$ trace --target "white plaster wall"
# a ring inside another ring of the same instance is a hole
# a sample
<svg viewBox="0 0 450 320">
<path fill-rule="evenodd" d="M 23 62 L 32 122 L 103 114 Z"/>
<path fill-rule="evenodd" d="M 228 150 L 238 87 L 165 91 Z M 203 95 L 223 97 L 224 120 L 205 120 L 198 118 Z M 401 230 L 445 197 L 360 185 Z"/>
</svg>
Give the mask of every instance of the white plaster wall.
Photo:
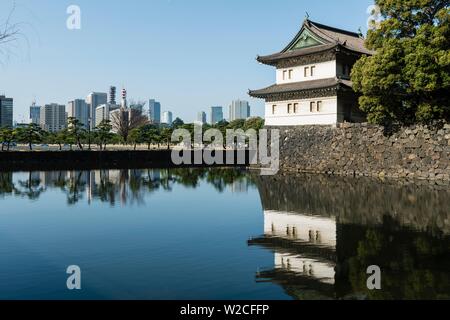
<svg viewBox="0 0 450 320">
<path fill-rule="evenodd" d="M 329 218 L 319 217 L 275 211 L 264 211 L 264 231 L 266 235 L 282 237 L 282 238 L 298 240 L 307 242 L 322 246 L 326 246 L 334 248 L 336 247 L 336 222 L 334 218 Z M 310 235 L 313 235 L 313 239 L 310 239 Z M 317 239 L 316 235 L 320 235 Z"/>
<path fill-rule="evenodd" d="M 335 265 L 329 263 L 307 258 L 300 255 L 293 255 L 275 252 L 275 268 L 280 269 L 286 270 L 307 276 L 312 277 L 324 283 L 335 284 L 335 270 L 334 272 Z"/>
<path fill-rule="evenodd" d="M 323 98 L 299 100 L 295 100 L 275 102 L 267 102 L 265 108 L 265 115 L 266 125 L 271 126 L 285 126 L 308 125 L 334 125 L 338 123 L 338 110 L 337 97 L 326 97 L 328 98 Z M 322 112 L 310 112 L 310 101 L 322 101 Z M 299 105 L 298 112 L 289 114 L 288 111 L 288 104 L 298 103 Z M 272 109 L 273 105 L 277 105 L 275 114 L 272 113 Z"/>
<path fill-rule="evenodd" d="M 298 82 L 309 81 L 321 79 L 334 78 L 336 77 L 337 69 L 336 60 L 332 60 L 334 61 L 330 61 L 319 63 L 288 68 L 276 69 L 276 84 L 282 84 Z M 306 78 L 304 75 L 304 68 L 314 66 L 315 66 L 314 76 L 310 77 L 310 72 Z M 288 74 L 285 80 L 283 80 L 283 71 L 293 70 L 292 77 L 291 79 L 288 79 Z"/>
</svg>

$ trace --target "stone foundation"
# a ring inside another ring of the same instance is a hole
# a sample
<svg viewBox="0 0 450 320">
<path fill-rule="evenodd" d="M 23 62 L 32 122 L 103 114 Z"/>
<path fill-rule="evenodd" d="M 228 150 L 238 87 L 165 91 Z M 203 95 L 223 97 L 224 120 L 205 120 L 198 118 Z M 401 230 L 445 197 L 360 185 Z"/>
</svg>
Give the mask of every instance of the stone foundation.
<svg viewBox="0 0 450 320">
<path fill-rule="evenodd" d="M 387 132 L 384 127 L 366 124 L 342 124 L 337 127 L 321 126 L 286 127 L 266 127 L 270 129 L 280 129 L 280 170 L 311 173 L 322 173 L 347 176 L 363 176 L 399 178 L 413 178 L 444 181 L 450 181 L 450 124 L 432 127 L 424 126 L 414 126 Z"/>
</svg>

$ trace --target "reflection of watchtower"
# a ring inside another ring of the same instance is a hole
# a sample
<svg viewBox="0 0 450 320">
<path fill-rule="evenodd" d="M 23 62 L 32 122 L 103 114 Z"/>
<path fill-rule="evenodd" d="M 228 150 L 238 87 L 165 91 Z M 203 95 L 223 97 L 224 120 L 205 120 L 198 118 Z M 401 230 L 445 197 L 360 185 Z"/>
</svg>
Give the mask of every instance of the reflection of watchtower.
<svg viewBox="0 0 450 320">
<path fill-rule="evenodd" d="M 334 218 L 326 217 L 319 217 L 276 211 L 265 211 L 264 216 L 264 236 L 250 241 L 250 245 L 259 245 L 274 251 L 274 270 L 261 273 L 263 278 L 272 278 L 274 282 L 295 279 L 295 284 L 305 288 L 320 288 L 320 292 L 325 291 L 327 295 L 331 295 L 334 289 L 336 257 L 336 222 Z"/>
<path fill-rule="evenodd" d="M 367 254 L 383 269 L 383 279 L 389 279 L 382 290 L 390 298 L 403 299 L 411 297 L 403 286 L 410 283 L 411 269 L 418 274 L 428 274 L 431 270 L 433 278 L 420 277 L 414 297 L 435 298 L 442 295 L 447 296 L 450 289 L 446 281 L 450 264 L 448 210 L 450 198 L 448 191 L 427 185 L 422 188 L 416 185 L 406 186 L 391 184 L 383 184 L 367 179 L 342 179 L 319 176 L 300 175 L 283 177 L 257 177 L 256 181 L 264 210 L 264 235 L 249 241 L 249 245 L 259 246 L 274 252 L 274 268 L 258 273 L 257 280 L 279 284 L 291 297 L 305 299 L 356 297 L 371 294 L 366 287 Z M 428 245 L 429 251 L 415 245 L 419 239 Z M 426 199 L 423 205 L 418 201 L 411 207 L 411 199 Z M 398 256 L 409 256 L 404 261 Z M 436 292 L 430 292 L 429 288 L 434 288 Z"/>
</svg>

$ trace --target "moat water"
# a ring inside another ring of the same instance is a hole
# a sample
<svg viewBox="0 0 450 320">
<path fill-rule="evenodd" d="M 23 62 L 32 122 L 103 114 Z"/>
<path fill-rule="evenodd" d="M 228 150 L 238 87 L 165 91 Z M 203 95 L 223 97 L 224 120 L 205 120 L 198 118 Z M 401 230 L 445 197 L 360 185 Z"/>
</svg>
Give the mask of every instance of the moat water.
<svg viewBox="0 0 450 320">
<path fill-rule="evenodd" d="M 228 169 L 199 169 L 143 170 L 126 169 L 122 170 L 35 172 L 0 172 L 0 299 L 450 299 L 450 188 L 446 186 L 341 178 L 310 175 L 262 177 L 253 172 Z M 66 269 L 74 265 L 81 269 L 81 290 L 68 290 Z M 369 290 L 367 286 L 367 268 L 374 265 L 381 269 L 381 290 Z"/>
</svg>

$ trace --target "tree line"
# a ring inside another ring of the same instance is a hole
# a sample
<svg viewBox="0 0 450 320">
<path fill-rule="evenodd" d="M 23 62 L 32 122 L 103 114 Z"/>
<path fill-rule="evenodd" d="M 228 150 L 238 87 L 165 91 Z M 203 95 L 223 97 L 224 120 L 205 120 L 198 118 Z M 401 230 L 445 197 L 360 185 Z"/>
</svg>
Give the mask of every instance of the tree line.
<svg viewBox="0 0 450 320">
<path fill-rule="evenodd" d="M 171 138 L 175 129 L 185 129 L 189 131 L 193 137 L 194 128 L 195 124 L 191 123 L 185 124 L 182 120 L 178 118 L 170 125 L 155 125 L 148 122 L 147 118 L 138 113 L 131 112 L 127 114 L 112 115 L 111 120 L 104 120 L 93 130 L 86 129 L 84 125 L 76 118 L 68 118 L 68 127 L 58 132 L 50 132 L 43 130 L 38 124 L 29 124 L 23 127 L 11 128 L 8 127 L 0 128 L 0 135 L 1 151 L 8 151 L 17 144 L 27 144 L 30 151 L 32 151 L 35 144 L 40 144 L 57 145 L 60 151 L 64 147 L 69 147 L 70 150 L 90 150 L 92 145 L 97 145 L 99 150 L 106 150 L 107 145 L 129 145 L 136 149 L 138 145 L 145 144 L 149 150 L 155 145 L 169 149 L 172 145 Z M 241 129 L 245 131 L 252 129 L 258 131 L 264 127 L 264 120 L 261 118 L 252 118 L 245 120 L 238 120 L 231 122 L 223 121 L 215 125 L 203 125 L 203 131 L 213 128 L 219 130 L 225 135 L 227 129 Z"/>
</svg>

